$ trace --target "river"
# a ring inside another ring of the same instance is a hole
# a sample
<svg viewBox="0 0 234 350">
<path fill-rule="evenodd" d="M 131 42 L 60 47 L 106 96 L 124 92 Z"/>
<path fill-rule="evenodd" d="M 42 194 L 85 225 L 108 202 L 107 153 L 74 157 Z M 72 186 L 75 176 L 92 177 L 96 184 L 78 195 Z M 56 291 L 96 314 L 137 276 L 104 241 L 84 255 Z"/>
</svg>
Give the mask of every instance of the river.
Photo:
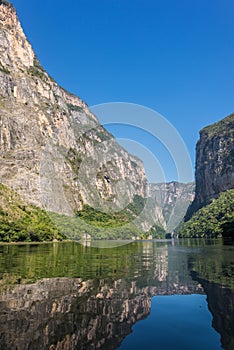
<svg viewBox="0 0 234 350">
<path fill-rule="evenodd" d="M 234 245 L 221 239 L 211 240 L 188 239 L 181 240 L 118 242 L 93 242 L 90 246 L 76 242 L 60 242 L 36 244 L 0 244 L 0 350 L 79 349 L 91 350 L 96 349 L 110 350 L 115 349 L 127 350 L 132 349 L 189 350 L 214 350 L 218 349 L 233 350 L 234 346 Z"/>
</svg>

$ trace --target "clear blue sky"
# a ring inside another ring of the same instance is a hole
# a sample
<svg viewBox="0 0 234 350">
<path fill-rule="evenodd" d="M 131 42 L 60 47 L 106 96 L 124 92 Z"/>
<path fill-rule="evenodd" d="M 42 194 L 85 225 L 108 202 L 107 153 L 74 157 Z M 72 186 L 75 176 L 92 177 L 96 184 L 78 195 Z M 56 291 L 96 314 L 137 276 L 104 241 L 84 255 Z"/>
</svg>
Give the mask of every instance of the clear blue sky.
<svg viewBox="0 0 234 350">
<path fill-rule="evenodd" d="M 234 92 L 234 0 L 89 0 L 62 1 L 12 0 L 20 18 L 23 28 L 43 66 L 63 87 L 79 96 L 90 106 L 107 102 L 125 102 L 136 103 L 156 110 L 171 122 L 181 135 L 185 142 L 194 162 L 195 146 L 201 128 L 217 121 L 233 112 Z M 132 130 L 114 127 L 110 129 L 115 136 L 134 138 Z M 172 180 L 175 173 L 168 171 L 167 180 Z M 147 137 L 142 134 L 140 143 Z M 157 153 L 156 145 L 152 151 Z"/>
</svg>

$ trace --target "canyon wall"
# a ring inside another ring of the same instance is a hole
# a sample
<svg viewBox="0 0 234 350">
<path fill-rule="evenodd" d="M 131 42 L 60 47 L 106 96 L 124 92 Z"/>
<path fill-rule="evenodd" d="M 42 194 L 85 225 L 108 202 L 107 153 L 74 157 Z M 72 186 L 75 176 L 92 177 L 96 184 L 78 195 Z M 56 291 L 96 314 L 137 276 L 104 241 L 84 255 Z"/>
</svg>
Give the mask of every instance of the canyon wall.
<svg viewBox="0 0 234 350">
<path fill-rule="evenodd" d="M 147 197 L 147 182 L 142 162 L 122 148 L 115 140 L 99 123 L 96 116 L 92 114 L 87 105 L 78 97 L 64 90 L 50 77 L 40 64 L 34 52 L 23 31 L 14 8 L 9 2 L 1 0 L 0 5 L 0 164 L 0 182 L 14 189 L 28 203 L 44 208 L 49 211 L 72 215 L 74 211 L 82 209 L 84 203 L 104 211 L 117 210 L 125 206 L 132 201 L 135 195 Z"/>
<path fill-rule="evenodd" d="M 211 199 L 217 198 L 220 193 L 234 188 L 234 114 L 231 115 L 212 125 L 206 127 L 200 131 L 200 138 L 196 147 L 196 169 L 195 178 L 196 182 L 195 193 L 195 198 L 192 204 L 189 208 L 185 217 L 186 221 L 191 218 L 194 212 L 210 203 Z"/>
</svg>

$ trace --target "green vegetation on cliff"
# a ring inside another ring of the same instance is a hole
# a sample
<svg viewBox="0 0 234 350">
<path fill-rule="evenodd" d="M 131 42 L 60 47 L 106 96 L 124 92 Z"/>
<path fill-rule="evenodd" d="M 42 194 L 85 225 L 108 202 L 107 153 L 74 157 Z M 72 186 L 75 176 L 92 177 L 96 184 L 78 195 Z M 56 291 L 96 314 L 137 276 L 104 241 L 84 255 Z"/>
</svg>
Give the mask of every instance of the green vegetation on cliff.
<svg viewBox="0 0 234 350">
<path fill-rule="evenodd" d="M 94 209 L 85 204 L 82 211 L 77 212 L 76 216 L 72 217 L 54 213 L 49 213 L 35 206 L 25 204 L 16 192 L 0 183 L 0 241 L 4 242 L 45 241 L 51 241 L 54 239 L 61 240 L 68 237 L 74 239 L 81 239 L 85 233 L 89 233 L 93 239 L 130 239 L 134 236 L 144 239 L 150 235 L 154 238 L 165 238 L 165 230 L 155 224 L 148 233 L 137 228 L 132 222 L 142 211 L 145 204 L 145 200 L 139 196 L 135 196 L 134 201 L 127 206 L 124 210 L 116 213 L 105 213 Z"/>
<path fill-rule="evenodd" d="M 118 227 L 128 223 L 133 220 L 136 216 L 140 214 L 144 208 L 144 206 L 146 201 L 147 200 L 137 195 L 133 198 L 133 202 L 129 204 L 126 208 L 118 212 L 110 213 L 106 213 L 95 209 L 86 204 L 83 207 L 82 211 L 77 212 L 77 216 L 83 220 L 87 223 L 93 225 L 97 227 Z"/>
<path fill-rule="evenodd" d="M 234 113 L 232 113 L 232 114 L 215 123 L 211 125 L 207 126 L 200 131 L 201 135 L 203 133 L 207 135 L 210 138 L 214 136 L 214 135 L 221 134 L 224 132 L 226 134 L 231 133 L 233 132 L 234 120 Z"/>
<path fill-rule="evenodd" d="M 228 237 L 234 237 L 234 189 L 229 190 L 221 193 L 217 199 L 213 199 L 210 204 L 202 208 L 196 212 L 188 222 L 185 222 L 179 232 L 179 237 L 221 237 L 219 236 Z"/>
<path fill-rule="evenodd" d="M 86 232 L 94 239 L 130 239 L 134 236 L 145 240 L 150 235 L 154 238 L 165 238 L 165 230 L 161 227 L 155 224 L 147 233 L 137 227 L 139 226 L 134 224 L 134 220 L 140 215 L 144 208 L 146 199 L 136 195 L 131 203 L 129 203 L 127 207 L 120 211 L 112 213 L 106 213 L 93 208 L 88 205 L 84 205 L 82 210 L 77 212 L 75 217 L 70 217 L 53 213 L 50 214 L 60 231 L 62 232 L 72 239 L 81 239 Z"/>
<path fill-rule="evenodd" d="M 11 189 L 0 183 L 0 241 L 6 242 L 33 241 L 50 241 L 54 239 L 60 240 L 65 238 L 64 234 L 60 234 L 56 226 L 54 225 L 49 216 L 45 211 L 35 206 L 25 204 L 20 198 L 18 194 Z"/>
</svg>

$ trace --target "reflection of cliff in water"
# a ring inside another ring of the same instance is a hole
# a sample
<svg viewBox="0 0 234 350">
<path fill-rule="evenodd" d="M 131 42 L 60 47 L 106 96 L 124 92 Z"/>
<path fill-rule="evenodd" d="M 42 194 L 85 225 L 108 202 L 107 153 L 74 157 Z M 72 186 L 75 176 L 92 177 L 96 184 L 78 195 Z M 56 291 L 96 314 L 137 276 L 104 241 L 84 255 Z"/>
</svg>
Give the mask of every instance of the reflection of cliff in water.
<svg viewBox="0 0 234 350">
<path fill-rule="evenodd" d="M 188 268 L 191 272 L 192 279 L 201 284 L 207 297 L 208 307 L 213 317 L 212 325 L 215 330 L 220 334 L 222 347 L 226 350 L 234 350 L 234 291 L 233 268 L 233 250 L 229 247 L 231 247 L 229 240 L 224 240 L 222 246 L 213 246 L 212 249 L 205 251 L 201 254 L 190 254 L 188 258 Z"/>
<path fill-rule="evenodd" d="M 0 299 L 0 327 L 1 331 L 0 344 L 0 349 L 8 350 L 45 349 L 116 349 L 124 338 L 131 332 L 131 328 L 134 323 L 148 316 L 151 305 L 151 296 L 158 295 L 203 293 L 201 286 L 189 277 L 189 271 L 185 269 L 186 258 L 177 258 L 177 265 L 175 261 L 175 256 L 172 260 L 172 266 L 168 266 L 168 249 L 167 244 L 156 251 L 152 251 L 152 245 L 145 244 L 141 253 L 134 258 L 134 267 L 126 261 L 126 266 L 129 272 L 121 277 L 93 278 L 88 279 L 80 278 L 44 278 L 32 284 L 25 283 L 20 285 L 15 285 L 1 292 Z M 183 275 L 176 273 L 179 264 Z"/>
<path fill-rule="evenodd" d="M 104 280 L 97 281 L 76 279 L 59 278 L 57 279 L 45 279 L 31 285 L 17 286 L 11 292 L 1 296 L 1 313 L 0 317 L 1 337 L 1 349 L 16 349 L 20 350 L 31 349 L 93 349 L 98 348 L 115 349 L 119 343 L 130 331 L 132 324 L 148 315 L 150 310 L 150 297 L 146 294 L 134 294 L 133 290 L 126 291 L 124 282 L 115 280 L 110 288 Z"/>
<path fill-rule="evenodd" d="M 204 279 L 198 277 L 196 273 L 193 273 L 193 278 L 201 284 L 207 296 L 208 307 L 213 317 L 212 325 L 215 329 L 221 336 L 221 344 L 225 350 L 234 350 L 234 291 L 221 285 L 216 283 L 210 282 Z"/>
<path fill-rule="evenodd" d="M 19 285 L 12 290 L 1 295 L 0 305 L 1 349 L 16 349 L 20 350 L 31 349 L 116 349 L 125 336 L 131 332 L 131 327 L 135 322 L 144 318 L 149 315 L 152 295 L 168 294 L 167 289 L 173 294 L 177 292 L 177 288 L 166 288 L 165 284 L 160 287 L 151 287 L 137 288 L 135 282 L 120 280 L 115 281 L 95 280 L 82 281 L 81 279 L 56 278 L 42 280 L 30 285 Z M 203 292 L 195 284 L 185 288 L 185 293 L 192 293 Z M 178 291 L 180 294 L 184 286 L 179 286 Z"/>
</svg>

